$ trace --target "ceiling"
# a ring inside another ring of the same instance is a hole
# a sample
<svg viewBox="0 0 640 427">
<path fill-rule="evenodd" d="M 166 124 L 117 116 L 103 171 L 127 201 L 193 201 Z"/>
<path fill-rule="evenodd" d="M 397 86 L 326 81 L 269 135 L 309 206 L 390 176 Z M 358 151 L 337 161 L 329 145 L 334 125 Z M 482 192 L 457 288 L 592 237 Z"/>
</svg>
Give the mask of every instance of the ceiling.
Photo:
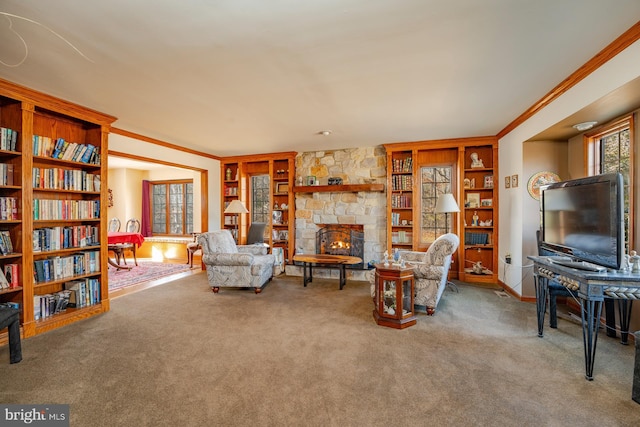
<svg viewBox="0 0 640 427">
<path fill-rule="evenodd" d="M 117 117 L 114 127 L 218 156 L 287 151 L 311 151 L 376 145 L 391 142 L 494 135 L 640 19 L 640 0 L 394 0 L 200 0 L 162 1 L 0 0 L 0 14 L 0 77 Z M 331 130 L 326 137 L 319 132 Z"/>
</svg>

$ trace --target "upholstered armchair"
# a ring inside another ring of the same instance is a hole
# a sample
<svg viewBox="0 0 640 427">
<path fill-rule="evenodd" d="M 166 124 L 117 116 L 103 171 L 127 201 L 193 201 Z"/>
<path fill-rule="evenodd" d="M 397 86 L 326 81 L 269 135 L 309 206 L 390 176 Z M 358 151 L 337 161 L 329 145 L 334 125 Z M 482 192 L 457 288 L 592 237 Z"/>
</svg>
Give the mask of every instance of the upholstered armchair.
<svg viewBox="0 0 640 427">
<path fill-rule="evenodd" d="M 414 283 L 415 293 L 414 306 L 425 307 L 426 313 L 432 316 L 448 282 L 448 276 L 453 254 L 459 246 L 459 237 L 455 234 L 449 233 L 441 236 L 432 243 L 426 252 L 399 250 L 400 259 L 405 260 L 406 264 L 414 267 Z M 369 270 L 365 275 L 370 284 L 371 297 L 375 298 L 375 270 Z"/>
<path fill-rule="evenodd" d="M 414 272 L 415 297 L 414 305 L 419 307 L 424 306 L 428 315 L 433 315 L 448 282 L 448 276 L 453 254 L 457 249 L 459 245 L 459 239 L 457 235 L 452 233 L 448 233 L 439 237 L 431 244 L 426 252 L 407 251 L 403 250 L 399 251 L 400 257 L 409 265 L 415 267 Z"/>
<path fill-rule="evenodd" d="M 202 261 L 206 267 L 207 277 L 213 292 L 218 293 L 220 287 L 244 287 L 253 288 L 256 293 L 260 293 L 264 285 L 272 279 L 275 256 L 267 253 L 267 247 L 260 245 L 236 245 L 231 233 L 227 230 L 218 230 L 216 231 L 203 233 L 198 236 L 198 242 L 202 249 Z"/>
</svg>

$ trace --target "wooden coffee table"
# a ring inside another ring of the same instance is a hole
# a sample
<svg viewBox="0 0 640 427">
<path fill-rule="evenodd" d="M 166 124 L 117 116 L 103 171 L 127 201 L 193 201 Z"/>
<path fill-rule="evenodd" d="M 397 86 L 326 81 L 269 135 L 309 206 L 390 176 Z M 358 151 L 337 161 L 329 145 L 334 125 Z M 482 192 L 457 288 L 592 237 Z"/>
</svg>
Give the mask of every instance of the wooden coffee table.
<svg viewBox="0 0 640 427">
<path fill-rule="evenodd" d="M 310 254 L 306 255 L 296 255 L 292 258 L 294 262 L 303 262 L 303 277 L 305 287 L 313 280 L 312 273 L 313 266 L 327 268 L 338 268 L 340 272 L 340 289 L 341 291 L 346 283 L 346 266 L 358 264 L 363 262 L 361 258 L 352 256 L 321 254 Z M 308 269 L 308 276 L 307 273 L 307 267 Z"/>
</svg>

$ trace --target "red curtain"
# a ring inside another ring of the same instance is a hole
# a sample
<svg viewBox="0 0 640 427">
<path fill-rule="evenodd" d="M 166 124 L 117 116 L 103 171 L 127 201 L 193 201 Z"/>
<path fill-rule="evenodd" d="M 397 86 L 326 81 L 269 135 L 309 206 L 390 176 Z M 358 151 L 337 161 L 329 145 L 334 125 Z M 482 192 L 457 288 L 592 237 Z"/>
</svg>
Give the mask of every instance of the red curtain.
<svg viewBox="0 0 640 427">
<path fill-rule="evenodd" d="M 152 236 L 151 211 L 150 213 L 150 183 L 146 180 L 142 180 L 142 206 L 141 229 L 141 234 L 145 237 Z"/>
</svg>

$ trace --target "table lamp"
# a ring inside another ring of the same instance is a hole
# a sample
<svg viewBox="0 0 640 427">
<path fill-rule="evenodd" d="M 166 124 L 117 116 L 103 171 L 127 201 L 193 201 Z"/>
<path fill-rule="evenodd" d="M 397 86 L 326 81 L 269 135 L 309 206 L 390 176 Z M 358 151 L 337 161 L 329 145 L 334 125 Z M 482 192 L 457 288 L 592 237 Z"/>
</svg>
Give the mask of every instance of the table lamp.
<svg viewBox="0 0 640 427">
<path fill-rule="evenodd" d="M 249 212 L 245 206 L 242 201 L 236 199 L 231 202 L 227 207 L 224 212 L 226 214 L 230 213 L 231 214 L 235 214 L 235 238 L 236 242 L 239 242 L 238 235 L 238 218 L 239 214 L 243 214 Z"/>
<path fill-rule="evenodd" d="M 445 219 L 446 225 L 445 229 L 447 234 L 449 231 L 449 226 L 448 217 L 449 213 L 455 213 L 460 212 L 459 207 L 454 197 L 451 193 L 446 193 L 438 197 L 435 208 L 435 214 L 441 213 L 445 213 Z"/>
</svg>

